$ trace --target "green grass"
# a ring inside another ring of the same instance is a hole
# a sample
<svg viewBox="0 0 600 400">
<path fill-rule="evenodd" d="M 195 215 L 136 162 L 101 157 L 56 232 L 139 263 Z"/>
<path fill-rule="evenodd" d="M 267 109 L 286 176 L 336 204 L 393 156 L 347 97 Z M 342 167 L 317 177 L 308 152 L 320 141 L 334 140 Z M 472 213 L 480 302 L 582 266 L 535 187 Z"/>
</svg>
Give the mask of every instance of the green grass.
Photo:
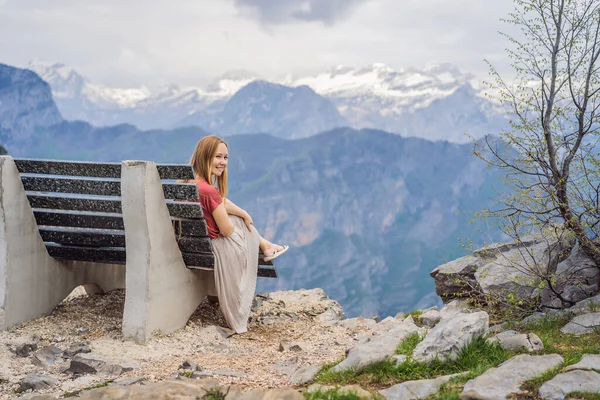
<svg viewBox="0 0 600 400">
<path fill-rule="evenodd" d="M 334 388 L 336 389 L 324 390 L 326 391 L 320 390 L 308 393 L 304 393 L 305 398 L 308 400 L 361 400 L 365 399 L 352 392 L 348 393 L 341 391 L 341 388 Z M 380 399 L 381 397 L 375 394 L 374 399 Z"/>
<path fill-rule="evenodd" d="M 567 397 L 574 400 L 576 399 L 579 400 L 600 400 L 600 392 L 594 393 L 592 393 L 570 392 Z"/>
<path fill-rule="evenodd" d="M 107 380 L 107 381 L 88 387 L 79 390 L 71 391 L 73 392 L 68 391 L 63 393 L 63 398 L 66 398 L 75 397 L 82 393 L 81 392 L 95 389 L 108 386 L 109 384 L 113 382 L 113 380 Z"/>
<path fill-rule="evenodd" d="M 496 366 L 508 358 L 509 354 L 496 344 L 489 344 L 482 337 L 466 346 L 456 360 L 443 362 L 435 360 L 428 364 L 423 364 L 410 359 L 396 366 L 392 361 L 388 361 L 369 366 L 358 374 L 351 370 L 336 372 L 331 371 L 331 366 L 324 368 L 315 381 L 325 384 L 338 384 L 342 385 L 353 384 L 358 384 L 364 387 L 375 388 L 387 387 L 402 382 L 412 380 L 429 379 L 445 375 L 468 371 L 477 376 L 489 368 Z"/>
<path fill-rule="evenodd" d="M 210 390 L 200 399 L 205 400 L 225 400 L 226 395 L 222 393 L 220 389 L 216 388 Z"/>
<path fill-rule="evenodd" d="M 415 332 L 411 334 L 400 343 L 396 349 L 396 353 L 398 354 L 410 356 L 413 352 L 418 343 L 422 340 L 419 334 Z"/>
</svg>

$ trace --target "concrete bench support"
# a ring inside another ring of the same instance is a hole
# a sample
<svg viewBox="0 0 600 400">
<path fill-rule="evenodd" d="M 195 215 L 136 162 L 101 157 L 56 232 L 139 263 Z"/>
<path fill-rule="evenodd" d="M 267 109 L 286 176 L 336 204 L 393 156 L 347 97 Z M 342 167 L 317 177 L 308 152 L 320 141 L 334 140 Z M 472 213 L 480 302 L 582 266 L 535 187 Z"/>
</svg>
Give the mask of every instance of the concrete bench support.
<svg viewBox="0 0 600 400">
<path fill-rule="evenodd" d="M 50 257 L 40 236 L 35 218 L 27 198 L 16 165 L 10 156 L 0 156 L 0 330 L 9 328 L 27 320 L 39 317 L 50 312 L 78 285 L 89 283 L 96 283 L 105 291 L 124 287 L 125 279 L 124 265 L 119 265 L 71 261 L 57 261 Z"/>
<path fill-rule="evenodd" d="M 140 161 L 124 161 L 122 165 L 121 178 L 121 193 L 122 209 L 125 231 L 127 256 L 126 265 L 126 296 L 123 323 L 123 336 L 127 339 L 132 339 L 139 343 L 145 343 L 155 331 L 169 333 L 185 326 L 191 315 L 206 295 L 215 293 L 213 271 L 187 270 L 177 244 L 163 192 L 160 178 L 155 163 Z"/>
</svg>

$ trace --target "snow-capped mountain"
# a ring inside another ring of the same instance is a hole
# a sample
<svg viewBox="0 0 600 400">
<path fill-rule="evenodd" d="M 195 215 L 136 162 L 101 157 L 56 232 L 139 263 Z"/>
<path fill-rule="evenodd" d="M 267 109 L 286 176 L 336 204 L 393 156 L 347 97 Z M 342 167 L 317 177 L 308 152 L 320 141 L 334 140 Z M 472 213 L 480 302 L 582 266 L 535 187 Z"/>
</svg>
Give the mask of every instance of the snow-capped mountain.
<svg viewBox="0 0 600 400">
<path fill-rule="evenodd" d="M 143 129 L 166 128 L 193 124 L 220 134 L 245 133 L 247 129 L 271 129 L 264 132 L 276 135 L 286 132 L 282 137 L 300 137 L 318 133 L 320 128 L 342 120 L 350 127 L 380 129 L 404 135 L 463 142 L 467 140 L 465 131 L 476 137 L 496 132 L 506 124 L 503 113 L 478 90 L 473 88 L 474 78 L 449 64 L 435 64 L 420 70 L 415 69 L 395 70 L 383 64 L 377 63 L 365 68 L 336 67 L 328 72 L 312 76 L 298 77 L 288 76 L 273 83 L 293 88 L 308 86 L 316 93 L 335 105 L 342 119 L 330 114 L 307 119 L 318 121 L 313 125 L 307 123 L 299 130 L 294 115 L 308 115 L 302 110 L 307 107 L 320 112 L 321 108 L 297 101 L 275 107 L 280 91 L 272 91 L 274 97 L 262 100 L 271 104 L 267 113 L 263 107 L 259 115 L 252 114 L 256 107 L 244 111 L 247 115 L 236 124 L 236 116 L 231 114 L 231 109 L 240 109 L 240 95 L 235 100 L 235 108 L 228 104 L 238 92 L 252 82 L 260 79 L 256 74 L 240 71 L 226 73 L 205 88 L 170 85 L 153 91 L 144 86 L 136 88 L 112 88 L 92 83 L 72 69 L 61 64 L 32 63 L 29 67 L 49 83 L 61 112 L 66 119 L 81 119 L 96 125 L 111 125 L 121 123 L 131 123 Z M 254 100 L 247 98 L 246 103 L 250 105 Z M 266 91 L 261 96 L 270 96 Z"/>
</svg>

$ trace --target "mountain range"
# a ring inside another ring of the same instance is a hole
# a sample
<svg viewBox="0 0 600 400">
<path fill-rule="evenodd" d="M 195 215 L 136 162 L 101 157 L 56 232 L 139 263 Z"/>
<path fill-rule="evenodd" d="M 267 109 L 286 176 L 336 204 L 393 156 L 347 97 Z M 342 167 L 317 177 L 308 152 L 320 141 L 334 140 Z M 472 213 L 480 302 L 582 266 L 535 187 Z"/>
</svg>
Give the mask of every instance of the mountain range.
<svg viewBox="0 0 600 400">
<path fill-rule="evenodd" d="M 472 155 L 472 145 L 405 137 L 380 130 L 366 129 L 358 130 L 346 127 L 334 129 L 298 139 L 286 139 L 267 134 L 246 133 L 227 137 L 230 150 L 230 198 L 250 212 L 259 231 L 270 240 L 291 245 L 290 252 L 276 261 L 281 278 L 261 281 L 259 291 L 320 287 L 342 304 L 348 316 L 365 315 L 389 315 L 398 310 L 409 310 L 439 303 L 429 272 L 437 266 L 465 254 L 459 239 L 481 242 L 497 236 L 496 232 L 482 233 L 483 223 L 471 223 L 472 213 L 490 205 L 494 196 L 491 184 L 499 184 L 501 176 Z M 196 142 L 208 133 L 197 126 L 143 131 L 132 125 L 124 124 L 97 128 L 88 122 L 64 120 L 53 101 L 49 85 L 32 72 L 0 64 L 0 144 L 5 144 L 11 155 L 19 157 L 104 161 L 139 159 L 167 163 L 186 163 Z"/>
<path fill-rule="evenodd" d="M 275 82 L 265 81 L 253 74 L 241 71 L 224 75 L 205 88 L 195 87 L 182 88 L 174 84 L 152 90 L 146 86 L 135 88 L 114 88 L 92 83 L 72 68 L 60 63 L 30 63 L 29 68 L 50 84 L 54 97 L 63 116 L 69 120 L 85 120 L 97 126 L 107 126 L 124 123 L 132 124 L 142 129 L 167 129 L 186 126 L 198 126 L 205 130 L 222 135 L 254 133 L 265 133 L 284 138 L 302 138 L 327 130 L 342 127 L 377 129 L 408 136 L 462 143 L 469 140 L 465 133 L 478 139 L 488 133 L 496 133 L 507 126 L 504 109 L 486 97 L 473 77 L 448 64 L 433 65 L 422 70 L 410 69 L 397 71 L 383 64 L 374 64 L 366 68 L 352 68 L 339 66 L 321 74 L 296 78 L 289 75 Z"/>
</svg>

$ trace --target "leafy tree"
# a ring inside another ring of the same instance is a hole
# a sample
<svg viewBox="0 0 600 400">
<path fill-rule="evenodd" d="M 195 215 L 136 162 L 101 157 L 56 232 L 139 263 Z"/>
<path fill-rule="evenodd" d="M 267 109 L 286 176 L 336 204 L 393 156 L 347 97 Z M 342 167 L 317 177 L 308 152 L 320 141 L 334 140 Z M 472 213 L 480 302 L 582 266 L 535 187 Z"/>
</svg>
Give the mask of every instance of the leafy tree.
<svg viewBox="0 0 600 400">
<path fill-rule="evenodd" d="M 503 34 L 510 42 L 508 52 L 515 79 L 505 80 L 490 63 L 491 93 L 508 109 L 511 116 L 510 129 L 501 133 L 499 138 L 488 137 L 482 142 L 475 144 L 475 153 L 492 165 L 505 169 L 512 192 L 501 194 L 500 207 L 486 212 L 499 218 L 501 228 L 518 241 L 524 234 L 553 232 L 554 236 L 566 234 L 600 269 L 600 158 L 598 145 L 599 133 L 598 119 L 600 82 L 600 2 L 596 0 L 515 0 L 515 10 L 503 21 L 520 29 L 519 37 Z M 546 275 L 546 282 L 551 289 L 554 282 L 552 275 Z"/>
</svg>

